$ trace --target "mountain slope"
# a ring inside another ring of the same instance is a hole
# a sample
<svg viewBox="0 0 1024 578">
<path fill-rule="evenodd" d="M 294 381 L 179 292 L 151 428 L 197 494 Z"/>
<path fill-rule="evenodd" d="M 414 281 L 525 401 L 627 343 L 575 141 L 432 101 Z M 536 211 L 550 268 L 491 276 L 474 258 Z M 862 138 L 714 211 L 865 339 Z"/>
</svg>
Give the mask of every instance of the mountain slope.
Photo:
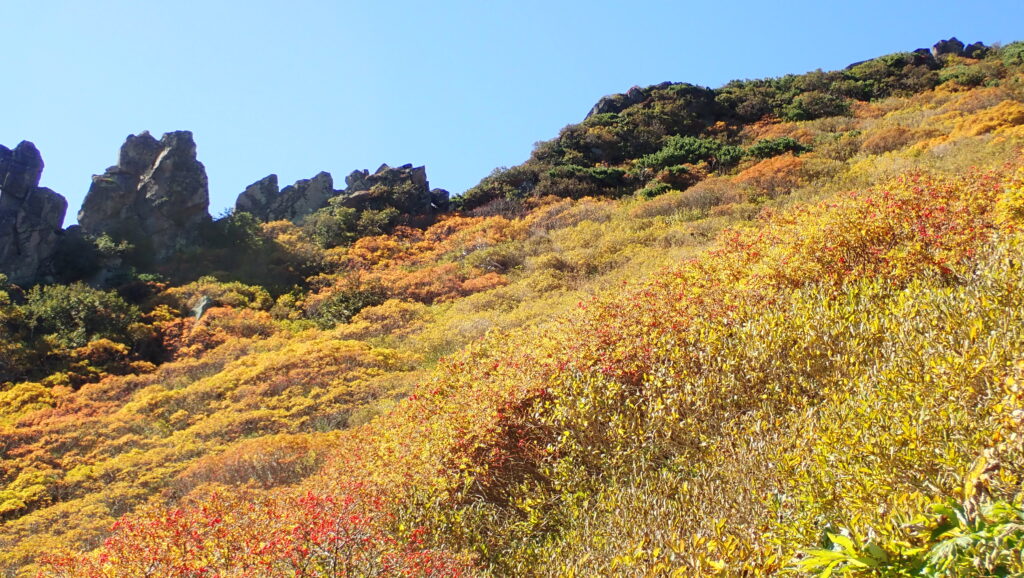
<svg viewBox="0 0 1024 578">
<path fill-rule="evenodd" d="M 409 573 L 416 575 L 763 574 L 886 565 L 915 570 L 986 564 L 988 573 L 1019 571 L 1019 511 L 1022 344 L 1021 262 L 1024 95 L 1017 43 L 972 59 L 943 54 L 931 64 L 907 54 L 862 64 L 880 87 L 853 97 L 827 91 L 851 79 L 843 72 L 732 84 L 713 94 L 683 85 L 653 88 L 612 102 L 537 151 L 525 165 L 495 173 L 461 201 L 464 212 L 421 229 L 404 227 L 325 249 L 290 222 L 253 225 L 249 239 L 302 266 L 317 262 L 302 288 L 273 296 L 261 287 L 207 279 L 174 288 L 149 282 L 134 326 L 82 344 L 38 381 L 13 380 L 3 391 L 2 558 L 10 573 L 92 575 L 164 574 L 289 575 L 296 572 Z M 960 507 L 970 547 L 941 549 L 949 516 L 932 504 Z M 170 357 L 144 363 L 134 353 L 146 329 Z M 34 312 L 7 297 L 0 305 L 9 329 Z M 6 355 L 32 355 L 21 334 L 8 333 Z M 981 523 L 1008 531 L 999 539 L 979 536 Z M 204 298 L 215 305 L 194 319 L 188 312 Z M 813 114 L 787 110 L 828 104 Z M 48 303 L 30 292 L 28 304 Z"/>
</svg>

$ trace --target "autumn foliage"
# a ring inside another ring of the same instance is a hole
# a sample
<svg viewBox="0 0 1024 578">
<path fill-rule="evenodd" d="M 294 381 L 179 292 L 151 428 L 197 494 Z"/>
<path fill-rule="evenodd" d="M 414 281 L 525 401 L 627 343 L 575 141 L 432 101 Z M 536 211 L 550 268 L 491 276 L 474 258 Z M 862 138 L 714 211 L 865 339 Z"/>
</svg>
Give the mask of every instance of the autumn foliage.
<svg viewBox="0 0 1024 578">
<path fill-rule="evenodd" d="M 1011 45 L 978 59 L 948 59 L 932 70 L 911 54 L 889 55 L 845 71 L 732 83 L 714 91 L 686 85 L 652 88 L 643 102 L 569 126 L 518 167 L 495 171 L 461 201 L 464 211 L 421 222 L 404 221 L 327 242 L 291 222 L 233 222 L 251 254 L 266 256 L 265 271 L 249 263 L 233 269 L 223 247 L 196 256 L 225 270 L 184 283 L 143 280 L 119 291 L 72 285 L 25 290 L 0 282 L 0 565 L 11 576 L 81 576 L 860 575 L 1015 575 L 1021 573 L 1024 380 L 1024 170 L 1020 66 Z"/>
<path fill-rule="evenodd" d="M 389 516 L 379 500 L 363 497 L 367 493 L 356 486 L 352 495 L 320 496 L 309 493 L 287 498 L 262 498 L 239 493 L 229 496 L 215 492 L 208 495 L 198 504 L 186 505 L 165 511 L 147 512 L 117 521 L 98 556 L 84 558 L 71 554 L 45 556 L 51 576 L 198 576 L 215 575 L 248 576 L 286 575 L 293 576 L 463 576 L 468 570 L 466 562 L 453 555 L 425 548 L 421 530 L 412 530 L 403 538 L 396 538 L 387 531 Z"/>
</svg>

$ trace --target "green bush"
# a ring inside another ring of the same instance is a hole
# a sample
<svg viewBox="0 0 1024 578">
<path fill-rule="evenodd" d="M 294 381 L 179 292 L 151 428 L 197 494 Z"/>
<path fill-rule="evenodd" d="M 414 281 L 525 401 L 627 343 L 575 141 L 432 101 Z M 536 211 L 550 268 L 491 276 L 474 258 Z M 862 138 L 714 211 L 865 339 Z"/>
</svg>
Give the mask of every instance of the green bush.
<svg viewBox="0 0 1024 578">
<path fill-rule="evenodd" d="M 511 242 L 496 245 L 477 250 L 467 255 L 464 262 L 467 266 L 490 272 L 505 274 L 521 266 L 524 259 L 520 243 Z"/>
<path fill-rule="evenodd" d="M 1024 65 L 1024 41 L 1017 41 L 1002 47 L 998 52 L 999 56 L 1004 64 L 1008 66 L 1017 66 Z"/>
<path fill-rule="evenodd" d="M 941 83 L 953 82 L 966 87 L 973 87 L 982 85 L 988 79 L 986 74 L 976 66 L 957 65 L 945 68 L 939 72 L 939 79 Z"/>
<path fill-rule="evenodd" d="M 1004 501 L 989 502 L 978 506 L 951 502 L 932 505 L 930 513 L 918 516 L 907 527 L 917 531 L 913 538 L 914 546 L 905 542 L 877 543 L 866 538 L 829 532 L 824 533 L 821 548 L 807 550 L 795 566 L 818 577 L 844 576 L 1019 576 L 1024 569 L 1020 553 L 1024 547 L 1024 509 Z"/>
<path fill-rule="evenodd" d="M 510 168 L 504 167 L 496 168 L 475 186 L 467 190 L 463 195 L 452 200 L 453 206 L 456 210 L 471 210 L 498 199 L 503 199 L 512 201 L 524 199 L 532 193 L 538 182 L 540 177 L 537 171 L 531 163 L 527 163 Z"/>
<path fill-rule="evenodd" d="M 783 109 L 783 119 L 790 121 L 802 121 L 834 116 L 841 116 L 849 113 L 849 104 L 846 99 L 822 92 L 812 91 L 798 95 L 793 99 L 792 103 Z"/>
<path fill-rule="evenodd" d="M 867 100 L 882 98 L 894 95 L 904 95 L 923 91 L 932 88 L 938 84 L 938 76 L 921 57 L 913 53 L 904 52 L 882 56 L 857 65 L 846 71 L 846 76 L 860 88 L 861 92 L 859 96 L 842 91 L 835 84 L 826 92 Z"/>
<path fill-rule="evenodd" d="M 357 236 L 356 232 L 359 222 L 356 209 L 341 206 L 332 202 L 330 206 L 319 210 L 308 216 L 302 224 L 302 228 L 306 235 L 320 247 L 326 249 L 350 244 L 356 240 Z"/>
<path fill-rule="evenodd" d="M 760 140 L 745 150 L 745 155 L 751 157 L 761 159 L 769 158 L 783 154 L 787 152 L 792 152 L 798 155 L 811 149 L 803 145 L 796 140 L 790 137 L 780 137 L 778 138 Z"/>
<path fill-rule="evenodd" d="M 364 308 L 382 304 L 388 298 L 385 289 L 381 286 L 374 284 L 366 284 L 355 282 L 336 292 L 329 298 L 318 306 L 312 314 L 312 319 L 323 329 L 333 328 L 339 324 L 348 322 Z"/>
<path fill-rule="evenodd" d="M 68 349 L 81 347 L 94 340 L 104 338 L 119 342 L 129 342 L 128 327 L 139 319 L 139 310 L 126 302 L 114 292 L 96 290 L 78 281 L 70 285 L 36 286 L 26 294 L 26 302 L 23 307 L 28 325 L 36 336 L 48 336 L 57 347 Z"/>
<path fill-rule="evenodd" d="M 366 210 L 361 213 L 356 224 L 356 233 L 358 237 L 381 235 L 390 232 L 398 222 L 401 213 L 396 209 L 391 206 L 381 210 Z"/>
<path fill-rule="evenodd" d="M 647 199 L 662 195 L 672 190 L 672 187 L 668 184 L 660 182 L 652 182 L 645 187 L 639 190 L 634 195 L 639 198 Z"/>
<path fill-rule="evenodd" d="M 250 213 L 244 212 L 231 212 L 223 218 L 215 221 L 212 241 L 214 246 L 220 248 L 230 248 L 237 251 L 239 248 L 252 249 L 258 248 L 264 244 L 265 240 L 261 234 L 260 221 Z"/>
<path fill-rule="evenodd" d="M 675 165 L 690 164 L 706 161 L 714 168 L 730 166 L 739 161 L 743 153 L 739 147 L 724 144 L 714 139 L 685 136 L 672 136 L 667 139 L 665 144 L 658 152 L 644 156 L 638 160 L 636 164 L 638 168 L 656 170 Z"/>
<path fill-rule="evenodd" d="M 548 172 L 548 176 L 555 179 L 564 178 L 575 179 L 588 182 L 592 184 L 604 187 L 617 187 L 625 184 L 626 171 L 621 169 L 602 167 L 585 167 L 574 165 L 567 165 L 554 168 Z"/>
</svg>

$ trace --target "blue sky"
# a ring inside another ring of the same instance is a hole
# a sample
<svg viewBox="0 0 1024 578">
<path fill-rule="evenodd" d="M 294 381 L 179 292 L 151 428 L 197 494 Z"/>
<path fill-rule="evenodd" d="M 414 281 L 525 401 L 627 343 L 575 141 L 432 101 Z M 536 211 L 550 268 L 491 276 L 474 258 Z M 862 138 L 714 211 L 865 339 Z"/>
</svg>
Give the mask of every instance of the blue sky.
<svg viewBox="0 0 1024 578">
<path fill-rule="evenodd" d="M 21 139 L 36 142 L 47 164 L 42 183 L 69 198 L 68 224 L 72 223 L 93 175 L 115 162 L 120 144 L 131 133 L 192 130 L 211 182 L 211 214 L 220 214 L 248 184 L 275 172 L 284 185 L 327 169 L 339 184 L 351 170 L 406 163 L 425 164 L 432 185 L 461 193 L 495 168 L 525 161 L 536 141 L 550 139 L 566 124 L 580 121 L 600 96 L 667 80 L 717 87 L 729 80 L 841 68 L 854 61 L 929 45 L 954 35 L 963 41 L 1008 42 L 1024 39 L 1024 1 L 728 2 L 560 0 L 394 2 L 219 0 L 144 1 L 6 0 L 0 13 L 0 37 L 3 41 L 0 143 L 13 148 Z"/>
</svg>

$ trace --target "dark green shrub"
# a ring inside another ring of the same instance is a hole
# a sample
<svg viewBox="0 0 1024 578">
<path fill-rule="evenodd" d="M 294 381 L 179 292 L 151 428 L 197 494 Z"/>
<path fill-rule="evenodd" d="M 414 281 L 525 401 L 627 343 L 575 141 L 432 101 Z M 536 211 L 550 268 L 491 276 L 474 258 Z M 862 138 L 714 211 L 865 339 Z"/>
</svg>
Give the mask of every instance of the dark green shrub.
<svg viewBox="0 0 1024 578">
<path fill-rule="evenodd" d="M 780 138 L 764 139 L 759 141 L 746 149 L 745 155 L 751 157 L 761 159 L 769 158 L 783 154 L 787 152 L 791 152 L 798 154 L 811 150 L 791 137 L 778 137 Z"/>
<path fill-rule="evenodd" d="M 114 292 L 100 291 L 79 282 L 69 285 L 36 286 L 26 294 L 26 302 L 23 307 L 27 323 L 35 336 L 48 336 L 56 346 L 67 349 L 81 347 L 94 340 L 104 338 L 119 342 L 129 342 L 128 327 L 139 319 L 139 310 L 126 302 Z"/>
<path fill-rule="evenodd" d="M 649 199 L 669 192 L 673 187 L 666 183 L 654 181 L 636 192 L 635 195 L 638 198 Z"/>
<path fill-rule="evenodd" d="M 665 145 L 657 152 L 640 158 L 636 163 L 637 167 L 655 170 L 675 165 L 692 164 L 704 161 L 709 163 L 712 167 L 717 168 L 734 165 L 742 156 L 742 150 L 738 147 L 727 145 L 713 139 L 684 136 L 672 136 L 667 139 Z"/>
<path fill-rule="evenodd" d="M 940 83 L 955 82 L 961 86 L 970 87 L 980 86 L 988 79 L 985 73 L 976 66 L 957 65 L 945 68 L 939 71 L 939 77 Z"/>
<path fill-rule="evenodd" d="M 797 121 L 810 120 L 834 116 L 841 116 L 849 113 L 849 104 L 846 99 L 823 92 L 813 91 L 795 96 L 792 103 L 783 110 L 783 119 L 790 121 Z"/>
<path fill-rule="evenodd" d="M 627 172 L 621 169 L 605 167 L 587 167 L 576 165 L 566 165 L 553 168 L 543 174 L 533 193 L 540 196 L 551 195 L 570 198 L 580 198 L 586 196 L 606 196 L 615 197 L 627 193 L 631 179 Z"/>
<path fill-rule="evenodd" d="M 1024 65 L 1024 41 L 1017 41 L 1002 47 L 998 50 L 998 54 L 1003 63 L 1009 66 L 1017 66 Z"/>
<path fill-rule="evenodd" d="M 506 273 L 521 266 L 524 258 L 521 247 L 518 243 L 503 243 L 474 251 L 465 258 L 465 265 L 490 272 L 494 272 L 502 274 Z"/>
<path fill-rule="evenodd" d="M 666 167 L 655 176 L 657 180 L 679 190 L 683 190 L 693 185 L 701 179 L 701 175 L 687 167 L 680 165 Z"/>
<path fill-rule="evenodd" d="M 604 126 L 613 127 L 618 125 L 623 118 L 617 113 L 601 113 L 589 117 L 582 123 L 584 127 Z"/>
<path fill-rule="evenodd" d="M 97 273 L 101 266 L 101 255 L 95 244 L 75 228 L 68 231 L 60 238 L 52 261 L 57 280 L 64 283 L 83 280 L 91 277 Z"/>
<path fill-rule="evenodd" d="M 588 182 L 603 187 L 618 187 L 625 184 L 626 171 L 620 169 L 604 167 L 585 167 L 574 165 L 568 165 L 555 168 L 549 171 L 548 176 L 555 179 L 575 179 Z"/>
<path fill-rule="evenodd" d="M 356 227 L 356 232 L 359 237 L 387 234 L 398 222 L 401 215 L 399 211 L 393 207 L 389 207 L 381 210 L 365 210 L 360 215 Z"/>
<path fill-rule="evenodd" d="M 452 200 L 453 206 L 456 210 L 471 210 L 498 199 L 513 201 L 524 199 L 532 193 L 539 180 L 538 172 L 530 162 L 510 168 L 504 167 L 496 168 L 478 184 L 465 192 L 462 196 Z"/>
<path fill-rule="evenodd" d="M 387 299 L 387 292 L 382 286 L 375 284 L 366 284 L 354 281 L 346 287 L 336 291 L 313 311 L 311 317 L 321 328 L 328 329 L 342 323 L 347 323 L 364 308 L 379 305 Z"/>
<path fill-rule="evenodd" d="M 260 221 L 250 213 L 244 212 L 233 212 L 215 222 L 217 239 L 214 246 L 234 249 L 243 248 L 250 249 L 259 248 L 266 241 L 261 234 Z"/>
<path fill-rule="evenodd" d="M 319 210 L 308 216 L 302 224 L 302 228 L 306 235 L 320 247 L 326 249 L 350 244 L 355 241 L 357 237 L 356 232 L 359 220 L 356 209 L 345 207 L 332 203 L 328 207 Z"/>
</svg>

